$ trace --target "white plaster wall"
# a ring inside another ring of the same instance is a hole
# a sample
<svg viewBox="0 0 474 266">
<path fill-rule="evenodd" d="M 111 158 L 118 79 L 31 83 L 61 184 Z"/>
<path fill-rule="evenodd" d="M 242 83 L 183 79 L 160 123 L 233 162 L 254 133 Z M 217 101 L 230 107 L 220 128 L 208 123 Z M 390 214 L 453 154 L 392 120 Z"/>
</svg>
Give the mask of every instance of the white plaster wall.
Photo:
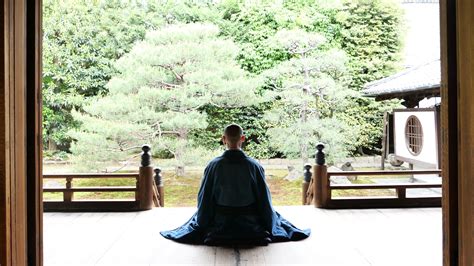
<svg viewBox="0 0 474 266">
<path fill-rule="evenodd" d="M 430 108 L 435 106 L 436 105 L 441 103 L 441 97 L 431 97 L 429 98 L 425 98 L 419 102 L 418 108 Z"/>
<path fill-rule="evenodd" d="M 436 132 L 435 111 L 415 111 L 413 112 L 394 112 L 394 120 L 395 154 L 407 158 L 413 159 L 419 161 L 436 165 L 438 168 L 438 145 L 436 139 Z M 408 149 L 405 137 L 405 129 L 407 118 L 412 115 L 415 115 L 420 120 L 423 131 L 423 146 L 420 154 L 416 156 L 411 154 Z"/>
</svg>

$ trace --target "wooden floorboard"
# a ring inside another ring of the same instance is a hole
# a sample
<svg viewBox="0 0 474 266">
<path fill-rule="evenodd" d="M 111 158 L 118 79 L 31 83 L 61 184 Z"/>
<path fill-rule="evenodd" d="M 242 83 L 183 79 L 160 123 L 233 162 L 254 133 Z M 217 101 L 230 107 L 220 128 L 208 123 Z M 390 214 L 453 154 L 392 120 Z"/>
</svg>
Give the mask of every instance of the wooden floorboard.
<svg viewBox="0 0 474 266">
<path fill-rule="evenodd" d="M 309 206 L 296 206 L 294 207 L 275 207 L 280 213 L 298 227 L 312 229 L 311 237 L 303 241 L 271 244 L 265 247 L 240 249 L 200 246 L 179 244 L 165 239 L 159 235 L 159 231 L 174 228 L 185 222 L 194 212 L 195 208 L 160 208 L 142 212 L 108 213 L 44 213 L 44 245 L 45 265 L 161 265 L 174 264 L 197 265 L 366 265 L 399 265 L 434 266 L 442 264 L 441 208 L 403 209 L 322 210 Z"/>
</svg>

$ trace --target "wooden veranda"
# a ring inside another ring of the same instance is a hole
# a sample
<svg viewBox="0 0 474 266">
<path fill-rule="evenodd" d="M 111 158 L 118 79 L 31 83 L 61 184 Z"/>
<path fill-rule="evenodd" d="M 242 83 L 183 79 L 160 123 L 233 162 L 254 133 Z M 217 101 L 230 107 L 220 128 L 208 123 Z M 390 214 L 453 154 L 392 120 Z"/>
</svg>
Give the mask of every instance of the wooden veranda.
<svg viewBox="0 0 474 266">
<path fill-rule="evenodd" d="M 47 179 L 65 180 L 65 187 L 45 188 L 44 192 L 63 193 L 62 201 L 44 201 L 44 235 L 45 265 L 164 265 L 169 264 L 198 265 L 272 265 L 276 264 L 341 265 L 441 265 L 442 247 L 440 195 L 430 198 L 406 197 L 407 190 L 422 188 L 440 188 L 441 184 L 412 183 L 366 184 L 335 185 L 330 182 L 331 176 L 344 175 L 425 174 L 439 174 L 440 170 L 420 171 L 390 171 L 336 172 L 328 171 L 324 161 L 323 145 L 319 145 L 315 165 L 306 165 L 302 192 L 303 206 L 276 207 L 283 215 L 300 228 L 311 228 L 312 234 L 310 238 L 300 242 L 276 243 L 263 247 L 233 247 L 229 248 L 185 245 L 166 240 L 158 233 L 162 230 L 173 229 L 184 223 L 195 212 L 196 208 L 152 208 L 164 206 L 164 190 L 159 168 L 155 169 L 155 177 L 151 165 L 150 148 L 144 144 L 141 164 L 137 173 L 121 174 L 67 174 L 43 175 Z M 394 189 L 396 196 L 372 198 L 368 197 L 339 199 L 330 197 L 334 189 Z M 127 178 L 136 180 L 136 186 L 124 187 L 74 187 L 74 180 L 84 178 Z M 103 192 L 118 191 L 135 192 L 135 198 L 127 200 L 74 200 L 74 192 Z M 433 208 L 420 208 L 416 207 L 437 207 Z"/>
<path fill-rule="evenodd" d="M 194 212 L 196 208 L 155 208 L 149 211 L 116 213 L 44 213 L 44 265 L 166 265 L 170 264 L 193 265 L 325 265 L 376 265 L 433 266 L 442 265 L 442 239 L 441 208 L 380 209 L 344 210 L 328 210 L 305 206 L 279 207 L 275 209 L 299 228 L 311 228 L 312 232 L 310 238 L 297 242 L 275 243 L 264 247 L 244 248 L 221 248 L 180 244 L 165 239 L 159 235 L 159 231 L 175 228 L 185 222 Z"/>
</svg>

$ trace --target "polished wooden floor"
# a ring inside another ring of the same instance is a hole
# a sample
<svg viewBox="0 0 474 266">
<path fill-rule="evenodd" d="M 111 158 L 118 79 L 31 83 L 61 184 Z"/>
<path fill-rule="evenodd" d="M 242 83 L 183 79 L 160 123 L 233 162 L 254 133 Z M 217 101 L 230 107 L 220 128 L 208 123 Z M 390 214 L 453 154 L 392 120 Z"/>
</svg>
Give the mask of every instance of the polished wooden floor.
<svg viewBox="0 0 474 266">
<path fill-rule="evenodd" d="M 312 237 L 300 242 L 277 243 L 264 247 L 241 249 L 186 245 L 172 242 L 161 237 L 158 231 L 175 228 L 183 223 L 193 214 L 195 208 L 163 208 L 142 212 L 116 213 L 44 213 L 44 251 L 45 265 L 165 265 L 170 264 L 193 265 L 296 265 L 300 264 L 315 265 L 361 265 L 434 266 L 442 264 L 442 231 L 441 208 L 407 209 L 330 210 L 317 209 L 311 206 L 296 206 L 294 207 L 275 207 L 279 212 L 298 227 L 312 229 Z"/>
</svg>

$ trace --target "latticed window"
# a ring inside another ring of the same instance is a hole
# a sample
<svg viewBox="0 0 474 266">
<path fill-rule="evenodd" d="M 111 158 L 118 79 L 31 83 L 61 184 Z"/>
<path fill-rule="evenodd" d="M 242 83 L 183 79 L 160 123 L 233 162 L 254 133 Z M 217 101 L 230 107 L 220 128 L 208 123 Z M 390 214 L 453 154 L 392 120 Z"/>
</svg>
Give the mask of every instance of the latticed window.
<svg viewBox="0 0 474 266">
<path fill-rule="evenodd" d="M 423 143 L 423 131 L 422 126 L 420 121 L 417 117 L 412 115 L 407 120 L 405 130 L 406 141 L 407 147 L 411 154 L 415 155 L 415 156 L 420 154 L 422 149 Z"/>
</svg>

